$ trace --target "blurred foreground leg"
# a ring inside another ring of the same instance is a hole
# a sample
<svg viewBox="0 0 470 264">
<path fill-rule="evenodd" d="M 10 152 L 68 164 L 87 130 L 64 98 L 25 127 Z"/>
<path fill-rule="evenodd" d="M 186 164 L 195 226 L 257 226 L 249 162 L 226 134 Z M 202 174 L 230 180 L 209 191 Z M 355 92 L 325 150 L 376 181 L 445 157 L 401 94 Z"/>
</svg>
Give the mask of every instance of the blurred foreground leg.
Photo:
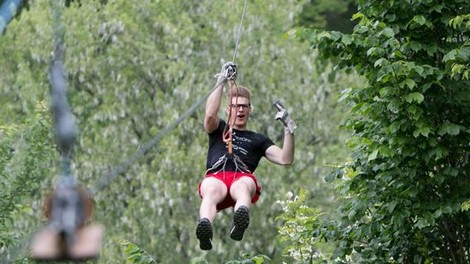
<svg viewBox="0 0 470 264">
<path fill-rule="evenodd" d="M 33 259 L 46 261 L 65 260 L 86 260 L 98 258 L 100 251 L 104 228 L 100 225 L 95 224 L 82 227 L 77 230 L 75 235 L 76 240 L 69 248 L 63 236 L 50 227 L 47 227 L 37 233 L 31 244 L 31 254 Z"/>
</svg>

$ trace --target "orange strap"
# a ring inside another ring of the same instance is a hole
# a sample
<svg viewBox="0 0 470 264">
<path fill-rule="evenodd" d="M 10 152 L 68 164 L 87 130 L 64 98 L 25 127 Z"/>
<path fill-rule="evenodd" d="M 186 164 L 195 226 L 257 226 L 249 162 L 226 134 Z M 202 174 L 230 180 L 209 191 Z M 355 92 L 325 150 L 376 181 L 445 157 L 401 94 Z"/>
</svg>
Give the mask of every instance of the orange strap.
<svg viewBox="0 0 470 264">
<path fill-rule="evenodd" d="M 233 127 L 235 120 L 235 118 L 232 118 L 232 110 L 231 106 L 232 100 L 232 89 L 237 88 L 236 84 L 234 80 L 230 81 L 229 79 L 228 84 L 228 103 L 229 107 L 230 107 L 228 116 L 228 120 L 224 129 L 223 136 L 222 134 L 222 139 L 227 145 L 229 157 L 233 154 L 232 141 L 233 141 L 232 137 Z M 238 100 L 238 96 L 237 95 L 236 100 Z"/>
</svg>

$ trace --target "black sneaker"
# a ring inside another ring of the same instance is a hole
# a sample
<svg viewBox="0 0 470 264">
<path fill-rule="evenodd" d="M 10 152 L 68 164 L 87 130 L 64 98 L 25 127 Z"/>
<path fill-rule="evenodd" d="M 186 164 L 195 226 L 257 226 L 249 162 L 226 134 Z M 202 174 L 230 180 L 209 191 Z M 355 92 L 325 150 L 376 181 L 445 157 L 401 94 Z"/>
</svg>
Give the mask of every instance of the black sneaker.
<svg viewBox="0 0 470 264">
<path fill-rule="evenodd" d="M 238 241 L 242 240 L 244 233 L 247 228 L 249 224 L 250 219 L 249 218 L 249 209 L 245 206 L 241 206 L 235 211 L 233 219 L 233 226 L 230 233 L 230 237 L 234 240 Z"/>
<path fill-rule="evenodd" d="M 207 218 L 203 218 L 198 221 L 197 229 L 196 230 L 196 235 L 199 240 L 200 244 L 200 249 L 203 250 L 210 250 L 212 249 L 212 245 L 211 241 L 213 236 L 213 233 L 211 223 Z"/>
</svg>

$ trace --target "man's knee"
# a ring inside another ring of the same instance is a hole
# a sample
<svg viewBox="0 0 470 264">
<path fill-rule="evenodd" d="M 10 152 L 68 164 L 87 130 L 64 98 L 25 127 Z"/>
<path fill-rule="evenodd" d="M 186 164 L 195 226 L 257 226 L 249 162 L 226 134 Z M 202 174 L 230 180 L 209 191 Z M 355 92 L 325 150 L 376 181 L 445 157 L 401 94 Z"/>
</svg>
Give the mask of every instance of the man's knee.
<svg viewBox="0 0 470 264">
<path fill-rule="evenodd" d="M 232 196 L 245 195 L 250 195 L 251 198 L 255 193 L 256 189 L 256 184 L 254 180 L 250 177 L 245 176 L 239 179 L 233 183 L 230 189 L 230 193 Z"/>
<path fill-rule="evenodd" d="M 226 196 L 227 192 L 227 188 L 223 182 L 215 178 L 209 177 L 205 178 L 201 184 L 201 196 L 204 198 L 210 198 L 215 199 L 217 200 L 222 199 Z"/>
</svg>

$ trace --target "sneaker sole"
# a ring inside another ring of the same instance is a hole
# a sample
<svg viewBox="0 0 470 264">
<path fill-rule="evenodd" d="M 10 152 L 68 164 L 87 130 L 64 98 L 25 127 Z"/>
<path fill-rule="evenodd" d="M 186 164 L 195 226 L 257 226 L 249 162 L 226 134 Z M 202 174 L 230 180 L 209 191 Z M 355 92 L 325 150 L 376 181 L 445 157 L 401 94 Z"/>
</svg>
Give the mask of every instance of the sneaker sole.
<svg viewBox="0 0 470 264">
<path fill-rule="evenodd" d="M 239 241 L 243 239 L 243 235 L 249 224 L 249 209 L 243 206 L 239 208 L 235 211 L 233 219 L 234 223 L 234 227 L 233 225 L 230 235 L 230 237 L 234 240 Z"/>
<path fill-rule="evenodd" d="M 204 221 L 203 221 L 198 224 L 196 231 L 196 235 L 199 240 L 200 244 L 200 249 L 203 250 L 211 250 L 212 248 L 212 241 L 211 243 L 213 233 L 212 228 L 210 222 Z"/>
</svg>

